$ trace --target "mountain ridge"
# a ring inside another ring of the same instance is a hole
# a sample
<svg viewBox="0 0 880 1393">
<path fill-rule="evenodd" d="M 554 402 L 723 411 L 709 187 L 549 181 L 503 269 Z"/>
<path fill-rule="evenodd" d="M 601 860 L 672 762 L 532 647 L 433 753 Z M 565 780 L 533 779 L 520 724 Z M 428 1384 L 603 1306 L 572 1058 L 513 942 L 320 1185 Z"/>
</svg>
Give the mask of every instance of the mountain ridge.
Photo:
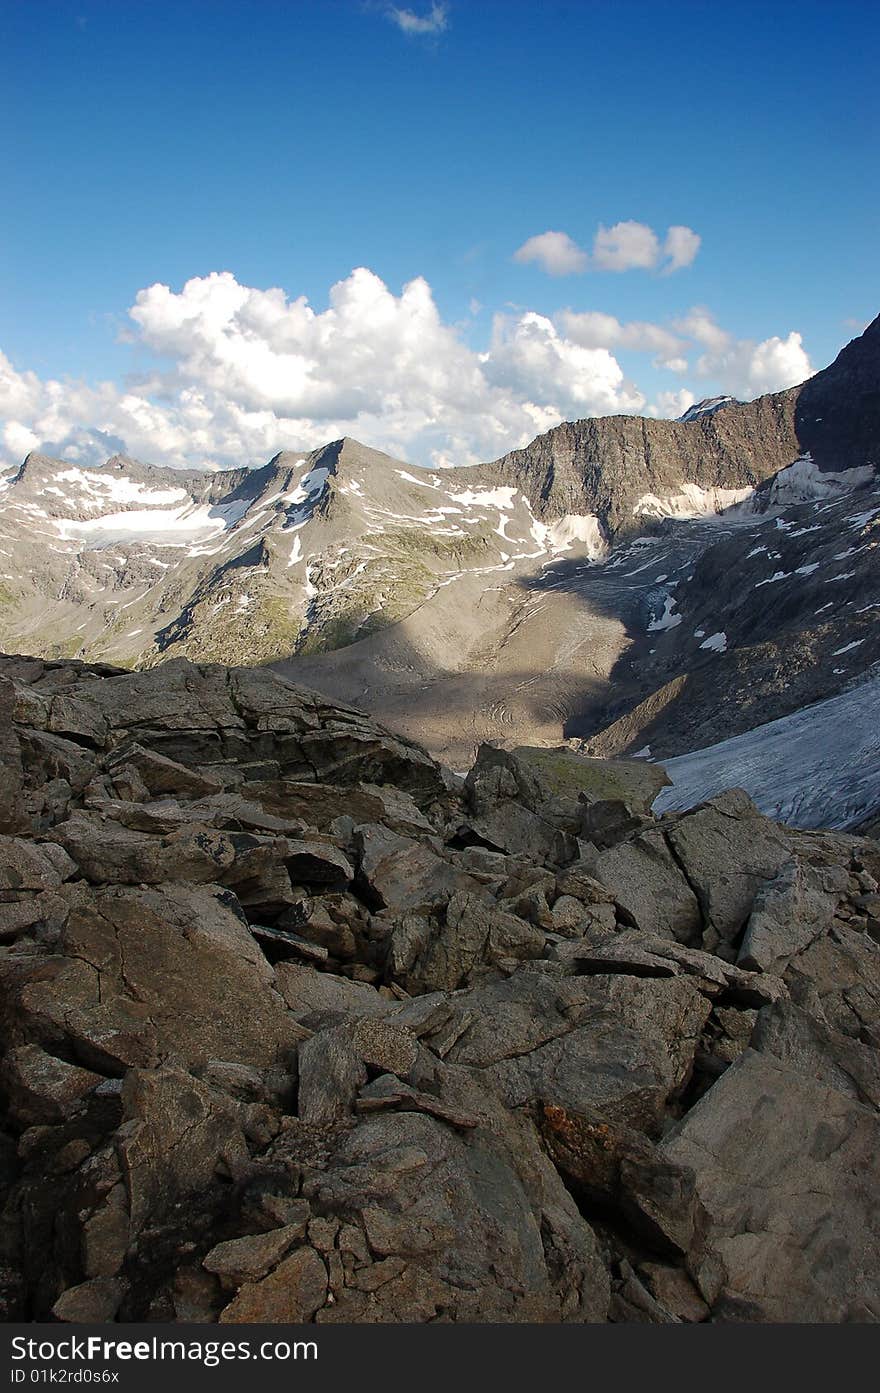
<svg viewBox="0 0 880 1393">
<path fill-rule="evenodd" d="M 346 436 L 309 452 L 280 451 L 261 468 L 180 473 L 116 456 L 96 470 L 33 453 L 0 491 L 0 645 L 7 649 L 147 668 L 177 655 L 200 661 L 270 663 L 333 697 L 370 710 L 457 767 L 466 767 L 481 740 L 547 744 L 570 738 L 609 755 L 650 749 L 669 759 L 833 696 L 880 658 L 872 630 L 875 507 L 868 498 L 880 453 L 880 318 L 829 366 L 800 386 L 675 422 L 619 416 L 564 423 L 489 465 L 420 470 Z"/>
</svg>

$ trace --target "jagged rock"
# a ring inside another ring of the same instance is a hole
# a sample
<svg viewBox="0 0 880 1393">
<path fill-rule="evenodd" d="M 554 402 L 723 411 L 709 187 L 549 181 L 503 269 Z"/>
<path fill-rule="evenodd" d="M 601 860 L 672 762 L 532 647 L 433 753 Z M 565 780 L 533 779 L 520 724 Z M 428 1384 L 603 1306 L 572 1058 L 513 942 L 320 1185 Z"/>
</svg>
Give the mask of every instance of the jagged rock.
<svg viewBox="0 0 880 1393">
<path fill-rule="evenodd" d="M 461 1132 L 423 1114 L 392 1112 L 369 1117 L 359 1124 L 335 1155 L 333 1169 L 314 1181 L 315 1199 L 323 1210 L 344 1210 L 350 1221 L 359 1219 L 377 1264 L 396 1257 L 400 1262 L 365 1281 L 361 1274 L 353 1284 L 349 1277 L 334 1306 L 334 1320 L 434 1319 L 442 1310 L 451 1320 L 496 1319 L 603 1319 L 608 1304 L 608 1281 L 592 1234 L 537 1147 L 529 1125 L 511 1117 L 503 1123 L 491 1104 L 486 1124 Z"/>
<path fill-rule="evenodd" d="M 283 858 L 289 873 L 295 881 L 332 888 L 344 887 L 350 883 L 354 875 L 353 868 L 344 854 L 331 844 L 317 841 L 291 841 L 287 843 Z"/>
<path fill-rule="evenodd" d="M 53 1316 L 60 1322 L 98 1324 L 113 1320 L 125 1295 L 126 1284 L 123 1280 L 113 1277 L 96 1277 L 74 1287 L 68 1288 L 58 1299 L 52 1309 Z"/>
<path fill-rule="evenodd" d="M 114 784 L 131 770 L 135 771 L 141 785 L 154 797 L 164 794 L 172 794 L 192 798 L 204 797 L 220 791 L 222 786 L 218 780 L 190 768 L 133 742 L 115 751 L 107 767 Z"/>
<path fill-rule="evenodd" d="M 294 1081 L 291 1074 L 278 1070 L 266 1070 L 230 1061 L 211 1059 L 199 1073 L 205 1083 L 232 1097 L 248 1103 L 255 1102 L 278 1105 L 288 1101 Z"/>
<path fill-rule="evenodd" d="M 0 1221 L 0 1256 L 16 1317 L 122 1319 L 224 1321 L 680 1321 L 876 1319 L 880 1241 L 868 1199 L 880 1090 L 880 945 L 873 939 L 880 853 L 864 838 L 779 830 L 738 793 L 654 822 L 625 793 L 592 787 L 589 807 L 520 758 L 487 748 L 466 787 L 364 717 L 269 674 L 174 663 L 147 674 L 0 658 L 14 739 L 1 744 L 26 816 L 0 833 L 1 1084 L 9 1120 L 0 1150 L 11 1191 Z M 638 765 L 651 787 L 661 775 Z"/>
<path fill-rule="evenodd" d="M 699 1294 L 693 1282 L 681 1268 L 673 1267 L 654 1262 L 641 1263 L 639 1268 L 655 1298 L 664 1309 L 682 1322 L 702 1322 L 708 1319 L 711 1311 Z"/>
<path fill-rule="evenodd" d="M 327 1271 L 324 1263 L 312 1247 L 300 1248 L 260 1281 L 244 1283 L 236 1296 L 223 1310 L 219 1318 L 221 1323 L 301 1324 L 312 1319 L 325 1300 L 327 1293 Z"/>
<path fill-rule="evenodd" d="M 252 923 L 250 927 L 255 939 L 264 947 L 270 948 L 282 956 L 302 957 L 307 961 L 323 964 L 327 962 L 329 955 L 326 948 L 290 932 Z"/>
<path fill-rule="evenodd" d="M 390 1108 L 425 1113 L 458 1128 L 470 1129 L 479 1125 L 480 1119 L 475 1115 L 447 1106 L 431 1095 L 412 1088 L 394 1074 L 384 1074 L 360 1090 L 356 1104 L 357 1112 L 370 1113 Z"/>
<path fill-rule="evenodd" d="M 821 935 L 791 961 L 784 971 L 784 980 L 809 1003 L 814 1013 L 820 1011 L 828 1025 L 843 1034 L 880 1048 L 880 945 L 867 934 L 857 932 L 837 923 L 828 934 Z"/>
<path fill-rule="evenodd" d="M 601 849 L 611 848 L 649 823 L 650 819 L 634 813 L 627 803 L 618 798 L 587 803 L 581 811 L 577 830 L 579 837 Z"/>
<path fill-rule="evenodd" d="M 848 1096 L 784 1066 L 776 1058 L 747 1049 L 659 1147 L 660 1154 L 673 1163 L 693 1169 L 696 1190 L 707 1220 L 702 1240 L 688 1248 L 688 1267 L 717 1320 L 834 1322 L 877 1319 L 876 1276 L 880 1238 L 874 1192 L 875 1159 L 880 1138 L 880 1117 Z"/>
<path fill-rule="evenodd" d="M 331 956 L 341 961 L 352 960 L 357 954 L 359 944 L 369 937 L 369 916 L 363 905 L 350 893 L 323 893 L 298 900 L 283 911 L 276 922 L 278 928 L 294 931 L 325 950 Z"/>
<path fill-rule="evenodd" d="M 103 1081 L 103 1076 L 70 1064 L 47 1053 L 34 1044 L 8 1050 L 0 1066 L 0 1086 L 8 1097 L 10 1118 L 22 1125 L 60 1122 L 74 1113 L 85 1096 Z"/>
<path fill-rule="evenodd" d="M 427 845 L 389 831 L 380 825 L 369 825 L 356 828 L 355 839 L 358 852 L 360 882 L 372 908 L 392 910 L 396 913 L 423 908 L 444 900 L 456 889 L 475 884 L 469 877 L 458 871 Z"/>
<path fill-rule="evenodd" d="M 628 1262 L 624 1261 L 621 1265 L 621 1280 L 614 1290 L 609 1311 L 609 1319 L 612 1323 L 633 1322 L 655 1324 L 680 1323 L 678 1317 L 672 1314 L 656 1300 L 650 1291 L 639 1278 Z"/>
<path fill-rule="evenodd" d="M 227 1099 L 180 1069 L 167 1067 L 153 1071 L 130 1069 L 123 1085 L 124 1123 L 117 1135 L 117 1149 L 126 1186 L 132 1231 L 136 1233 L 148 1222 L 168 1214 L 178 1200 L 210 1183 L 218 1170 L 234 1177 L 247 1162 L 247 1147 Z"/>
<path fill-rule="evenodd" d="M 615 903 L 613 892 L 592 875 L 590 870 L 595 860 L 577 860 L 556 875 L 556 892 L 561 896 L 571 896 L 592 907 Z"/>
<path fill-rule="evenodd" d="M 404 1079 L 409 1075 L 418 1055 L 418 1043 L 415 1034 L 407 1026 L 388 1019 L 372 1017 L 360 1017 L 352 1027 L 352 1037 L 355 1048 L 365 1064 Z"/>
<path fill-rule="evenodd" d="M 389 966 L 409 991 L 452 991 L 467 981 L 481 968 L 507 960 L 538 958 L 544 952 L 544 933 L 518 918 L 496 909 L 473 894 L 457 891 L 448 902 L 443 930 L 431 926 L 428 920 L 404 919 L 392 938 Z"/>
<path fill-rule="evenodd" d="M 830 928 L 838 897 L 824 890 L 822 878 L 817 871 L 795 859 L 784 866 L 774 879 L 757 891 L 737 959 L 737 964 L 747 969 L 780 973 L 792 958 Z"/>
<path fill-rule="evenodd" d="M 362 1057 L 349 1030 L 344 1025 L 321 1031 L 303 1043 L 299 1051 L 298 1117 L 304 1122 L 315 1125 L 335 1122 L 352 1114 L 357 1091 L 368 1078 Z"/>
<path fill-rule="evenodd" d="M 658 1126 L 668 1099 L 685 1085 L 689 1077 L 698 1038 L 711 1008 L 694 983 L 682 978 L 647 979 L 631 976 L 563 978 L 521 969 L 505 982 L 492 981 L 458 997 L 457 1011 L 469 1013 L 471 1021 L 445 1055 L 448 1062 L 472 1067 L 497 1089 L 509 1108 L 540 1102 L 581 1112 L 608 1110 L 617 1121 L 651 1132 Z"/>
<path fill-rule="evenodd" d="M 550 914 L 553 930 L 567 937 L 575 938 L 582 936 L 588 926 L 596 920 L 580 900 L 568 895 L 560 895 L 554 903 Z"/>
<path fill-rule="evenodd" d="M 742 790 L 734 790 L 710 800 L 695 812 L 670 823 L 667 834 L 675 854 L 697 896 L 705 921 L 703 946 L 712 951 L 720 945 L 731 952 L 751 911 L 757 891 L 776 876 L 791 856 L 791 841 L 782 829 L 761 815 Z"/>
<path fill-rule="evenodd" d="M 206 1270 L 217 1275 L 223 1282 L 235 1287 L 264 1278 L 282 1260 L 293 1245 L 305 1235 L 306 1224 L 305 1217 L 301 1223 L 288 1225 L 265 1232 L 225 1241 L 214 1247 L 203 1259 L 203 1265 Z"/>
<path fill-rule="evenodd" d="M 658 936 L 626 931 L 594 945 L 565 944 L 556 949 L 556 956 L 564 961 L 576 963 L 580 971 L 601 974 L 614 971 L 649 977 L 686 976 L 693 978 L 700 990 L 714 997 L 722 990 L 731 998 L 744 1005 L 762 1006 L 788 996 L 787 988 L 782 980 L 770 974 L 753 974 L 703 951 L 690 948 Z"/>
<path fill-rule="evenodd" d="M 604 800 L 619 800 L 634 814 L 648 815 L 657 794 L 671 782 L 662 766 L 638 760 L 618 760 L 590 759 L 566 745 L 551 749 L 520 746 L 512 752 L 520 762 L 536 773 L 550 792 L 558 796 L 578 797 L 592 805 Z"/>
<path fill-rule="evenodd" d="M 218 1057 L 264 1066 L 279 1064 L 303 1035 L 274 988 L 273 972 L 226 892 L 205 887 L 180 885 L 157 888 L 65 889 L 71 912 L 59 944 L 59 956 L 45 965 L 38 959 L 24 975 L 16 991 L 21 1033 L 38 1042 L 68 1042 L 82 1063 L 112 1072 L 155 1063 L 172 1053 L 194 1064 Z M 222 992 L 209 990 L 209 983 L 222 984 Z"/>
<path fill-rule="evenodd" d="M 507 853 L 526 853 L 540 861 L 550 854 L 557 830 L 534 810 L 547 804 L 550 792 L 537 774 L 510 752 L 483 743 L 479 748 L 476 760 L 465 781 L 465 789 L 472 811 L 471 817 L 460 826 L 459 837 L 464 841 L 477 839 L 492 848 Z"/>
<path fill-rule="evenodd" d="M 396 788 L 362 784 L 346 787 L 344 796 L 336 785 L 286 780 L 242 782 L 238 791 L 241 796 L 261 806 L 267 813 L 280 817 L 297 817 L 322 832 L 327 832 L 334 821 L 343 813 L 358 823 L 378 823 L 402 834 L 431 829 L 430 825 L 411 796 Z"/>
<path fill-rule="evenodd" d="M 30 821 L 22 806 L 24 787 L 24 775 L 20 742 L 12 724 L 15 698 L 14 685 L 6 679 L 0 677 L 0 833 L 8 835 L 23 832 L 30 829 Z"/>
<path fill-rule="evenodd" d="M 643 832 L 633 838 L 602 852 L 592 864 L 592 874 L 613 895 L 621 915 L 626 921 L 644 932 L 662 935 L 686 944 L 699 944 L 703 922 L 697 898 L 670 851 L 660 828 Z"/>
<path fill-rule="evenodd" d="M 29 931 L 38 936 L 44 935 L 54 939 L 66 920 L 68 909 L 67 901 L 60 895 L 48 892 L 30 894 L 25 898 L 4 902 L 0 899 L 0 941 L 11 940 Z"/>
<path fill-rule="evenodd" d="M 233 839 L 206 827 L 185 827 L 161 837 L 138 833 L 96 816 L 78 813 L 71 820 L 56 827 L 54 832 L 84 876 L 96 884 L 158 884 L 169 880 L 218 881 L 235 865 L 236 851 Z"/>
<path fill-rule="evenodd" d="M 880 1051 L 831 1029 L 791 1002 L 779 1002 L 759 1013 L 750 1042 L 759 1053 L 772 1056 L 787 1068 L 805 1078 L 813 1080 L 880 1112 Z"/>
<path fill-rule="evenodd" d="M 5 836 L 0 836 L 0 893 L 6 898 L 57 889 L 76 872 L 76 865 L 66 853 L 62 846 L 52 843 L 38 845 L 24 839 Z"/>
<path fill-rule="evenodd" d="M 374 988 L 327 972 L 316 972 L 313 968 L 287 963 L 279 963 L 275 969 L 278 988 L 297 1020 L 304 1024 L 329 1018 L 357 1018 L 361 1016 L 383 1016 L 394 1010 L 394 1004 L 380 997 Z"/>
</svg>

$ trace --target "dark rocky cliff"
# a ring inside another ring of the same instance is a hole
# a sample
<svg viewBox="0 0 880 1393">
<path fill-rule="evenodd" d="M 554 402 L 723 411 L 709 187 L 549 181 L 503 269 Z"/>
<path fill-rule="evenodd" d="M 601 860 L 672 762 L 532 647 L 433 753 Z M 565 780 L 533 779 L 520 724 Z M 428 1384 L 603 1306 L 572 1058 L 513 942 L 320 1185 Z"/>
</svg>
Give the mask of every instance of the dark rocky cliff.
<svg viewBox="0 0 880 1393">
<path fill-rule="evenodd" d="M 480 471 L 489 480 L 522 488 L 538 515 L 549 520 L 563 513 L 596 513 L 610 534 L 631 531 L 637 524 L 632 512 L 643 494 L 674 494 L 683 483 L 734 490 L 761 482 L 808 452 L 820 469 L 837 471 L 880 462 L 880 316 L 863 334 L 844 348 L 834 363 L 804 384 L 745 403 L 735 403 L 689 421 L 670 421 L 621 416 L 588 419 L 560 425 Z"/>
</svg>

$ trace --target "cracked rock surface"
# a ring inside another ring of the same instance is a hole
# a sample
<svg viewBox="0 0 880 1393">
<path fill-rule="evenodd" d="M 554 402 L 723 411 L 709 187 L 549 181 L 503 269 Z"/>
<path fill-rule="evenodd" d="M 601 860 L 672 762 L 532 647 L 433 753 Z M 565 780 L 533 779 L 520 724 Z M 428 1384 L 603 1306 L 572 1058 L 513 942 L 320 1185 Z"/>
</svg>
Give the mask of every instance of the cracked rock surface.
<svg viewBox="0 0 880 1393">
<path fill-rule="evenodd" d="M 356 710 L 334 705 L 270 672 L 172 662 L 146 673 L 3 656 L 0 660 L 0 1006 L 3 1052 L 0 1068 L 0 1300 L 5 1320 L 265 1322 L 859 1322 L 880 1319 L 880 1232 L 876 1205 L 880 1138 L 880 845 L 869 838 L 778 827 L 734 789 L 690 812 L 653 817 L 637 798 L 598 801 L 571 769 L 562 792 L 544 782 L 539 762 L 485 745 L 465 781 Z"/>
</svg>

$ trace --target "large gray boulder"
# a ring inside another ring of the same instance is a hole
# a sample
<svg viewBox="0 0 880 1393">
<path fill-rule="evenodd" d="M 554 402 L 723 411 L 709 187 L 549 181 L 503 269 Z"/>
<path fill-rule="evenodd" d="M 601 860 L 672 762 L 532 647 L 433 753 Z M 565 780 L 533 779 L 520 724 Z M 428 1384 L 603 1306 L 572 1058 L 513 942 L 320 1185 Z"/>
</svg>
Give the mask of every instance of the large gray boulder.
<svg viewBox="0 0 880 1393">
<path fill-rule="evenodd" d="M 711 952 L 721 947 L 725 956 L 732 954 L 751 911 L 757 891 L 776 876 L 791 855 L 791 841 L 784 830 L 760 814 L 746 794 L 738 789 L 712 799 L 693 813 L 669 822 L 667 833 L 670 845 L 699 901 L 705 922 L 703 945 Z"/>
<path fill-rule="evenodd" d="M 692 1171 L 698 1199 L 706 1216 L 704 1235 L 687 1251 L 687 1265 L 716 1319 L 773 1322 L 842 1322 L 876 1320 L 880 1314 L 876 1276 L 880 1250 L 876 1195 L 880 1118 L 875 1111 L 834 1088 L 785 1065 L 775 1056 L 747 1049 L 658 1148 L 663 1159 Z"/>
</svg>

